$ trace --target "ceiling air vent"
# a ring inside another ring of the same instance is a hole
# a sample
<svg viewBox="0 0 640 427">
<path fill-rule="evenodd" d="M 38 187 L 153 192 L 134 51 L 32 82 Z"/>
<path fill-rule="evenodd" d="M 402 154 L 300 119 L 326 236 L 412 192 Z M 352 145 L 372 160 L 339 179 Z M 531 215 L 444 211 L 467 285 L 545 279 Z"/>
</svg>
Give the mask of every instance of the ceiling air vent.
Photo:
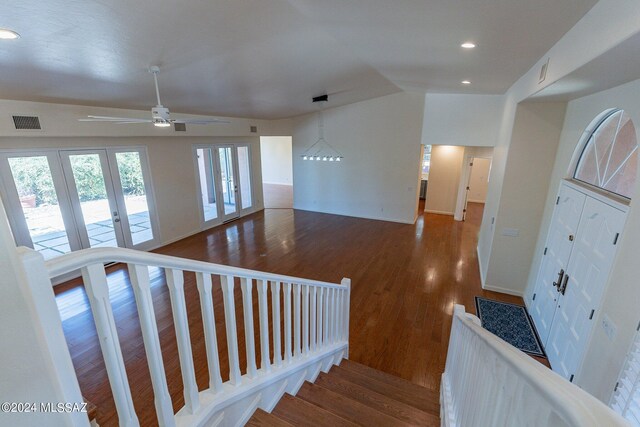
<svg viewBox="0 0 640 427">
<path fill-rule="evenodd" d="M 176 132 L 185 132 L 186 130 L 186 124 L 184 123 L 174 123 L 174 128 Z"/>
<path fill-rule="evenodd" d="M 35 116 L 21 116 L 13 115 L 13 119 L 16 130 L 41 130 L 41 126 L 39 121 L 39 117 Z"/>
</svg>

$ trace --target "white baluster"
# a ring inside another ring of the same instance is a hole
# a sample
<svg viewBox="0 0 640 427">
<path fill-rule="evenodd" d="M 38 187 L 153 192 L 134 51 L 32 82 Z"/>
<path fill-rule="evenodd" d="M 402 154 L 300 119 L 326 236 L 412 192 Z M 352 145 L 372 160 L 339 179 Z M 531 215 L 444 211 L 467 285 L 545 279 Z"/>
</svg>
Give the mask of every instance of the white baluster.
<svg viewBox="0 0 640 427">
<path fill-rule="evenodd" d="M 342 333 L 343 329 L 342 325 L 343 307 L 343 295 L 344 291 L 341 289 L 337 289 L 336 302 L 336 342 L 342 342 Z"/>
<path fill-rule="evenodd" d="M 317 347 L 322 348 L 324 344 L 323 329 L 324 295 L 324 287 L 319 287 L 319 294 L 317 299 L 318 305 L 317 310 L 318 314 L 317 331 Z"/>
<path fill-rule="evenodd" d="M 240 278 L 243 299 L 243 308 L 245 332 L 246 353 L 247 359 L 247 374 L 249 378 L 255 378 L 257 375 L 255 348 L 255 342 L 253 318 L 252 284 L 252 279 Z"/>
<path fill-rule="evenodd" d="M 310 290 L 310 322 L 311 320 L 310 329 L 310 344 L 311 350 L 315 352 L 316 350 L 317 337 L 316 335 L 317 319 L 316 315 L 317 303 L 317 287 L 313 286 Z"/>
<path fill-rule="evenodd" d="M 291 311 L 291 283 L 284 282 L 284 294 L 285 316 L 285 361 L 290 364 L 292 357 L 292 347 L 291 340 L 292 342 L 291 319 L 292 314 Z"/>
<path fill-rule="evenodd" d="M 135 295 L 135 299 L 138 312 L 146 355 L 151 376 L 152 385 L 154 393 L 154 402 L 159 426 L 175 426 L 175 421 L 172 404 L 168 389 L 156 321 L 150 289 L 149 271 L 147 266 L 128 264 L 129 275 Z"/>
<path fill-rule="evenodd" d="M 344 309 L 343 327 L 344 329 L 343 334 L 343 338 L 349 345 L 349 336 L 350 330 L 349 332 L 350 302 L 351 280 L 347 278 L 342 278 L 341 284 L 346 287 L 345 293 L 344 304 Z M 347 349 L 347 353 L 345 357 L 349 358 L 348 357 L 348 346 Z"/>
<path fill-rule="evenodd" d="M 188 322 L 184 293 L 184 278 L 182 270 L 165 269 L 165 273 L 168 287 L 172 310 L 175 330 L 184 388 L 185 406 L 189 412 L 193 414 L 198 410 L 200 405 L 198 391 L 198 387 L 196 382 Z"/>
<path fill-rule="evenodd" d="M 257 285 L 259 300 L 259 314 L 260 332 L 261 354 L 261 367 L 265 373 L 270 372 L 271 370 L 269 355 L 269 339 L 268 316 L 268 304 L 267 300 L 268 286 L 268 281 L 264 280 L 259 280 Z"/>
<path fill-rule="evenodd" d="M 302 329 L 303 333 L 302 342 L 302 351 L 303 355 L 307 355 L 309 351 L 309 286 L 305 284 L 302 288 Z"/>
<path fill-rule="evenodd" d="M 239 364 L 238 344 L 234 294 L 234 277 L 230 275 L 228 276 L 221 276 L 221 282 L 223 295 L 227 341 L 229 357 L 230 383 L 235 386 L 241 384 L 241 374 Z"/>
<path fill-rule="evenodd" d="M 330 343 L 329 336 L 330 331 L 329 326 L 330 317 L 329 313 L 330 295 L 331 288 L 326 288 L 325 293 L 323 305 L 324 312 L 323 319 L 323 345 L 326 346 Z"/>
<path fill-rule="evenodd" d="M 140 426 L 134 408 L 116 328 L 111 305 L 109 299 L 108 286 L 104 267 L 102 263 L 87 266 L 81 269 L 86 293 L 89 299 L 104 360 L 118 415 L 118 425 L 127 427 Z"/>
<path fill-rule="evenodd" d="M 335 341 L 335 337 L 334 333 L 335 329 L 335 295 L 336 291 L 334 287 L 329 289 L 328 314 L 329 321 L 328 342 L 332 345 Z"/>
<path fill-rule="evenodd" d="M 273 332 L 274 361 L 274 364 L 278 367 L 282 366 L 281 343 L 280 316 L 280 282 L 271 282 L 272 300 L 272 310 Z"/>
<path fill-rule="evenodd" d="M 212 298 L 212 280 L 210 274 L 196 273 L 197 286 L 199 293 L 203 321 L 205 342 L 209 375 L 209 386 L 212 391 L 217 392 L 222 392 L 222 382 L 220 368 L 219 356 L 215 324 L 214 308 Z"/>
<path fill-rule="evenodd" d="M 294 284 L 294 348 L 294 356 L 298 358 L 301 354 L 301 299 L 300 301 L 301 293 L 301 284 Z"/>
<path fill-rule="evenodd" d="M 333 331 L 334 343 L 339 341 L 339 336 L 338 332 L 339 328 L 339 299 L 340 289 L 334 289 L 333 309 L 334 327 Z"/>
</svg>

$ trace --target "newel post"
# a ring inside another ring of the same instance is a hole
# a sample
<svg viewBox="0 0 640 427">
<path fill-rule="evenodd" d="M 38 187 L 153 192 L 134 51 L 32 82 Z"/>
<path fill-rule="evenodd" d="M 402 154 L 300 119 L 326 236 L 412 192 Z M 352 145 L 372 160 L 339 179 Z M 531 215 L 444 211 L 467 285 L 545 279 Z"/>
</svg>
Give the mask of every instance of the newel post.
<svg viewBox="0 0 640 427">
<path fill-rule="evenodd" d="M 346 298 L 344 298 L 344 305 L 343 310 L 344 316 L 343 335 L 347 345 L 345 356 L 348 360 L 349 352 L 349 327 L 350 305 L 351 283 L 351 279 L 347 278 L 343 278 L 341 281 L 341 285 L 346 287 Z"/>
</svg>

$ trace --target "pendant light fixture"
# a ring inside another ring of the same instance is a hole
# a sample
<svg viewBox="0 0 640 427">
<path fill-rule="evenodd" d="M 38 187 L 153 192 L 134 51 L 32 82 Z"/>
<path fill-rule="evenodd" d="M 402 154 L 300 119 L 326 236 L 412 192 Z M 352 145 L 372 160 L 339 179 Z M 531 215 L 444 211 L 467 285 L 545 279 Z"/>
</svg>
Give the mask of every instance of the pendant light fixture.
<svg viewBox="0 0 640 427">
<path fill-rule="evenodd" d="M 324 119 L 322 106 L 324 102 L 328 101 L 328 95 L 324 95 L 313 98 L 313 103 L 321 103 L 321 107 L 318 113 L 318 138 L 301 156 L 303 160 L 308 161 L 341 162 L 344 158 L 341 153 L 337 151 L 334 147 L 325 140 L 324 135 Z"/>
</svg>

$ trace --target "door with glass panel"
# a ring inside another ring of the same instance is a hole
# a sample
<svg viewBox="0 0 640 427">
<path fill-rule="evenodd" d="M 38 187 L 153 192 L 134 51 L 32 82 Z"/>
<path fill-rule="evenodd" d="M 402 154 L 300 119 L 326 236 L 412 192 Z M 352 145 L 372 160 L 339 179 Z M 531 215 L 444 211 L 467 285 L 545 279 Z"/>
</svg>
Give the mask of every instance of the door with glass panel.
<svg viewBox="0 0 640 427">
<path fill-rule="evenodd" d="M 126 247 L 140 249 L 147 248 L 157 242 L 157 235 L 152 218 L 153 207 L 149 196 L 149 179 L 143 151 L 136 149 L 110 149 L 102 150 L 61 151 L 61 156 L 66 182 L 74 213 L 82 247 Z"/>
<path fill-rule="evenodd" d="M 144 150 L 131 148 L 92 150 L 59 150 L 15 153 L 11 152 L 0 153 L 0 187 L 17 244 L 31 247 L 39 251 L 47 259 L 75 250 L 93 247 L 112 247 L 116 246 L 140 249 L 146 249 L 158 243 L 157 223 L 150 188 L 150 178 Z"/>
<path fill-rule="evenodd" d="M 198 177 L 199 198 L 203 225 L 208 226 L 235 219 L 252 207 L 253 201 L 252 194 L 250 149 L 248 145 L 211 145 L 209 146 L 196 146 L 194 150 Z"/>
<path fill-rule="evenodd" d="M 82 248 L 76 228 L 57 151 L 39 151 L 37 154 L 33 152 L 10 152 L 0 153 L 0 172 L 2 196 L 16 243 L 20 246 L 28 246 L 40 252 L 46 260 Z"/>
</svg>

